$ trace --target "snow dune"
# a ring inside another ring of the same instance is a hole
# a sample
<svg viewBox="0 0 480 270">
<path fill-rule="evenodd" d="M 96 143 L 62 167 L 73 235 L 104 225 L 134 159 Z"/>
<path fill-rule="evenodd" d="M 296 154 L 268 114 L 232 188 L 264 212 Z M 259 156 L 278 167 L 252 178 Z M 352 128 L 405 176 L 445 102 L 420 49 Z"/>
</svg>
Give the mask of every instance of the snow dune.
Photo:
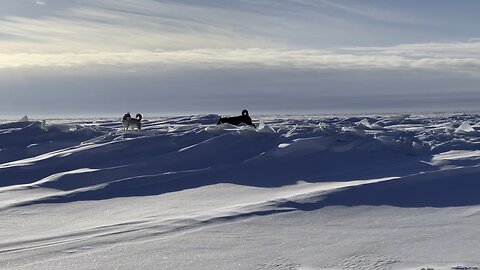
<svg viewBox="0 0 480 270">
<path fill-rule="evenodd" d="M 480 265 L 477 236 L 480 231 L 480 159 L 479 114 L 439 114 L 435 115 L 301 116 L 261 116 L 258 130 L 246 126 L 216 125 L 218 115 L 151 118 L 143 121 L 143 131 L 123 131 L 120 119 L 50 120 L 45 123 L 27 120 L 0 124 L 0 262 L 1 269 L 50 269 L 81 268 L 124 269 L 139 268 L 174 269 L 389 269 L 476 267 Z"/>
</svg>

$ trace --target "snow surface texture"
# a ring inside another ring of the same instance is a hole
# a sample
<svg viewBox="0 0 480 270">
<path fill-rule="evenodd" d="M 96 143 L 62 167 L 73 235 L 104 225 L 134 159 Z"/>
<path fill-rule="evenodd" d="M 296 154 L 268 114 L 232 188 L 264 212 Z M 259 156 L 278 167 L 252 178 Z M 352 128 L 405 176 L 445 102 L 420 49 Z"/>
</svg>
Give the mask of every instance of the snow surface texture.
<svg viewBox="0 0 480 270">
<path fill-rule="evenodd" d="M 245 126 L 215 125 L 219 116 L 211 115 L 148 119 L 143 121 L 143 131 L 123 131 L 120 119 L 29 121 L 27 117 L 18 122 L 0 123 L 0 269 L 476 269 L 480 266 L 480 115 L 468 114 L 444 115 L 372 115 L 364 117 L 330 116 L 268 116 L 257 118 L 258 130 Z"/>
</svg>

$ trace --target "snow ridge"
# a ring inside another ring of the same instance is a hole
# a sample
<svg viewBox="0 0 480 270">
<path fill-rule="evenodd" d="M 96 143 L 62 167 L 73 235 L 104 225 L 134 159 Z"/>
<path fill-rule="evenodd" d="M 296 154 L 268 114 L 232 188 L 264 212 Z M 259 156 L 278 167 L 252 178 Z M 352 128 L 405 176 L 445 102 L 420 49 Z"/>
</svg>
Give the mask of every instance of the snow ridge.
<svg viewBox="0 0 480 270">
<path fill-rule="evenodd" d="M 468 218 L 478 217 L 480 160 L 479 114 L 450 114 L 445 115 L 372 115 L 358 117 L 336 116 L 262 116 L 258 130 L 246 126 L 216 125 L 217 115 L 206 115 L 147 119 L 142 123 L 143 131 L 124 131 L 118 119 L 64 120 L 41 122 L 29 120 L 0 124 L 0 218 L 7 221 L 0 233 L 0 255 L 7 258 L 0 266 L 17 268 L 50 260 L 63 261 L 65 253 L 81 257 L 86 252 L 101 252 L 106 248 L 123 244 L 133 245 L 156 239 L 166 239 L 226 224 L 241 224 L 246 220 L 263 220 L 271 217 L 296 216 L 327 211 L 331 207 L 391 207 L 409 210 L 431 208 L 443 211 L 453 208 L 466 208 Z M 385 269 L 409 259 L 393 254 L 356 253 L 330 262 L 322 261 L 321 267 Z M 301 269 L 305 264 L 282 257 L 249 265 L 261 269 Z M 439 268 L 465 263 L 456 259 Z M 62 229 L 51 228 L 52 220 Z M 356 264 L 367 259 L 373 264 Z"/>
</svg>

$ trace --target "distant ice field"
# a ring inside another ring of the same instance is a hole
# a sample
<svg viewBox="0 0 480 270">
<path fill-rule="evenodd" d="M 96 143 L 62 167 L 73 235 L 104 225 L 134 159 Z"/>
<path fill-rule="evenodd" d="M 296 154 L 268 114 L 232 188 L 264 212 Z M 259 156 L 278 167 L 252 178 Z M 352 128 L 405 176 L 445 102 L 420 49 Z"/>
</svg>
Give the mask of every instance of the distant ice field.
<svg viewBox="0 0 480 270">
<path fill-rule="evenodd" d="M 216 125 L 219 115 L 204 115 L 143 118 L 141 130 L 124 130 L 120 118 L 23 120 L 18 122 L 0 121 L 0 269 L 423 269 L 479 269 L 480 258 L 480 115 L 472 113 L 443 114 L 313 115 L 279 115 L 252 117 L 258 129 L 246 126 Z"/>
</svg>

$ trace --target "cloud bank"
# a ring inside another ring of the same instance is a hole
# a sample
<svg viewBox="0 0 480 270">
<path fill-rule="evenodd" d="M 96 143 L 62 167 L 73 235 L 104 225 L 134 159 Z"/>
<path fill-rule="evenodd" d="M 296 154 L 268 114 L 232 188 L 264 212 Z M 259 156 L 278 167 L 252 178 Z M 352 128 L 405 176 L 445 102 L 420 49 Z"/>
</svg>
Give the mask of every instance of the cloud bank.
<svg viewBox="0 0 480 270">
<path fill-rule="evenodd" d="M 201 49 L 166 51 L 159 51 L 137 50 L 126 52 L 95 52 L 73 53 L 30 53 L 0 54 L 0 69 L 17 68 L 50 67 L 73 67 L 85 65 L 119 66 L 152 64 L 160 66 L 164 69 L 184 67 L 184 66 L 202 68 L 247 68 L 252 66 L 297 69 L 326 70 L 407 70 L 412 69 L 469 74 L 473 76 L 480 75 L 480 58 L 476 57 L 480 48 L 480 43 L 462 43 L 457 45 L 461 48 L 469 48 L 462 52 L 446 44 L 431 46 L 420 44 L 399 46 L 390 48 L 374 49 L 364 48 L 360 51 L 349 50 L 351 53 L 333 53 L 320 50 L 264 49 L 257 48 L 247 49 Z"/>
<path fill-rule="evenodd" d="M 411 23 L 428 24 L 426 19 L 418 20 L 411 14 L 404 20 L 399 10 L 379 10 L 340 2 L 297 0 L 277 2 L 273 1 L 253 2 L 244 0 L 226 3 L 222 1 L 155 1 L 147 0 L 133 1 L 129 0 L 73 1 L 69 4 L 61 1 L 30 1 L 22 0 L 16 10 L 2 16 L 0 23 L 0 69 L 46 68 L 51 67 L 157 65 L 165 69 L 186 66 L 205 69 L 218 67 L 237 68 L 256 66 L 321 70 L 329 69 L 338 70 L 348 69 L 379 70 L 406 70 L 413 69 L 478 75 L 480 65 L 480 41 L 473 39 L 456 42 L 403 44 L 390 46 L 344 47 L 340 46 L 323 48 L 321 40 L 311 40 L 315 35 L 324 34 L 323 40 L 339 39 L 333 33 L 351 27 L 350 37 L 360 39 L 372 39 L 372 35 L 354 36 L 359 24 L 366 30 L 378 30 L 378 25 L 391 24 L 412 27 Z M 311 23 L 298 18 L 299 14 L 307 18 Z M 298 34 L 300 28 L 307 34 Z"/>
</svg>

